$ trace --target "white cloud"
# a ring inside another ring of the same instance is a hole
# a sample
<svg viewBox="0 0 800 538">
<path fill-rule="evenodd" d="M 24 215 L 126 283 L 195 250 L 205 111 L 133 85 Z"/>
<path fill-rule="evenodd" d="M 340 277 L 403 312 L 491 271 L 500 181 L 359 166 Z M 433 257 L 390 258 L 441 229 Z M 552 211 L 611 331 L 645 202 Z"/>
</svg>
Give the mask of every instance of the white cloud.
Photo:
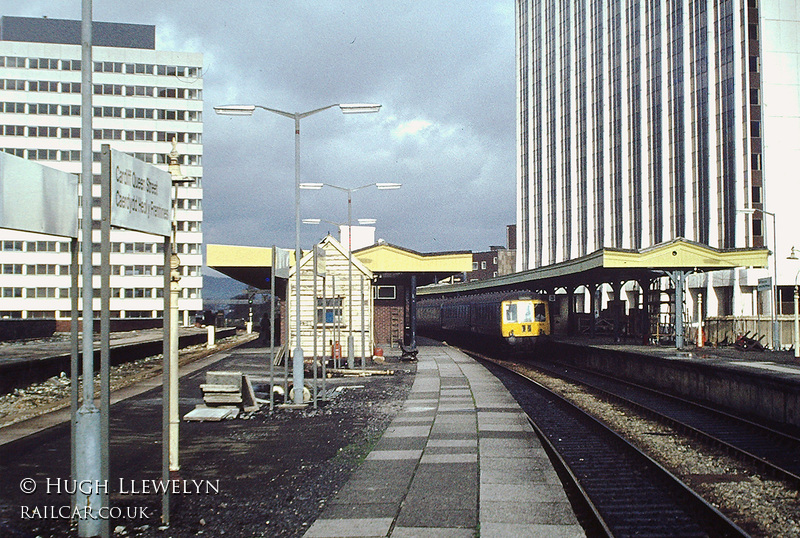
<svg viewBox="0 0 800 538">
<path fill-rule="evenodd" d="M 421 119 L 415 119 L 400 124 L 392 130 L 392 136 L 396 138 L 403 138 L 407 136 L 417 135 L 431 127 L 433 123 L 429 121 Z"/>
</svg>

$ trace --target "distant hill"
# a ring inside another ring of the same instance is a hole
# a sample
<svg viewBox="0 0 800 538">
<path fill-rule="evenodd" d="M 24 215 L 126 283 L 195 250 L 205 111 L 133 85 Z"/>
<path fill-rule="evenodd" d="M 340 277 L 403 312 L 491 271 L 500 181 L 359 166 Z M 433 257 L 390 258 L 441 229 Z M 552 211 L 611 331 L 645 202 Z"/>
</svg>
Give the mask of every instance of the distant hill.
<svg viewBox="0 0 800 538">
<path fill-rule="evenodd" d="M 245 292 L 248 286 L 229 277 L 218 277 L 203 275 L 203 289 L 202 293 L 204 301 L 224 301 L 232 298 Z"/>
</svg>

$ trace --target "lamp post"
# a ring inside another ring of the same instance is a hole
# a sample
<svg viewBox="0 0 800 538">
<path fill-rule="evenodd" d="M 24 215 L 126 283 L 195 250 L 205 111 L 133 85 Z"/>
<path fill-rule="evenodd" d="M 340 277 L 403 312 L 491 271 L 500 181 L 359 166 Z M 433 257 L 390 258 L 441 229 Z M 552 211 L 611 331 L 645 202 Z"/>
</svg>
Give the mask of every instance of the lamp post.
<svg viewBox="0 0 800 538">
<path fill-rule="evenodd" d="M 772 345 L 773 351 L 780 349 L 780 332 L 777 317 L 778 300 L 777 277 L 777 257 L 773 256 L 773 275 L 771 285 L 771 297 Z M 774 255 L 774 250 L 777 249 L 776 230 L 776 214 L 762 209 L 748 208 L 736 210 L 742 213 L 751 215 L 758 212 L 772 217 L 773 223 L 773 234 L 772 238 L 773 246 L 773 252 L 770 253 Z"/>
<path fill-rule="evenodd" d="M 388 190 L 399 189 L 402 185 L 399 183 L 372 183 L 353 188 L 347 188 L 326 183 L 302 183 L 299 188 L 317 190 L 325 186 L 339 190 L 347 193 L 348 199 L 348 309 L 349 313 L 348 330 L 348 368 L 352 369 L 355 367 L 354 350 L 352 295 L 352 267 L 353 263 L 352 256 L 352 193 L 356 191 L 371 187 L 375 187 L 381 190 Z"/>
<path fill-rule="evenodd" d="M 292 113 L 257 105 L 227 105 L 214 107 L 216 113 L 222 115 L 245 116 L 251 116 L 257 108 L 283 116 L 294 120 L 295 128 L 295 258 L 296 284 L 295 295 L 296 333 L 297 345 L 294 350 L 293 361 L 293 381 L 296 388 L 294 392 L 294 404 L 303 404 L 304 368 L 304 358 L 301 341 L 300 279 L 300 262 L 301 258 L 300 235 L 301 220 L 300 215 L 300 120 L 316 113 L 338 106 L 343 114 L 364 113 L 371 113 L 378 112 L 381 106 L 377 104 L 333 104 L 324 107 L 301 113 Z"/>
</svg>

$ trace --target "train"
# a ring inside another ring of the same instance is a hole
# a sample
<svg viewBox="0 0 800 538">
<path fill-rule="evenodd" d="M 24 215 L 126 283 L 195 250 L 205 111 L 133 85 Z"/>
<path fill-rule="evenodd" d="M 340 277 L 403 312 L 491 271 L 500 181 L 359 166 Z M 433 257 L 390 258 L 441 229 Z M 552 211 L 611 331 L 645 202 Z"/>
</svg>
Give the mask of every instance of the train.
<svg viewBox="0 0 800 538">
<path fill-rule="evenodd" d="M 423 297 L 417 301 L 417 329 L 422 334 L 441 339 L 451 337 L 474 340 L 479 338 L 487 344 L 500 343 L 510 348 L 522 351 L 532 349 L 552 334 L 550 306 L 547 296 L 517 293 L 490 293 L 455 297 Z"/>
</svg>

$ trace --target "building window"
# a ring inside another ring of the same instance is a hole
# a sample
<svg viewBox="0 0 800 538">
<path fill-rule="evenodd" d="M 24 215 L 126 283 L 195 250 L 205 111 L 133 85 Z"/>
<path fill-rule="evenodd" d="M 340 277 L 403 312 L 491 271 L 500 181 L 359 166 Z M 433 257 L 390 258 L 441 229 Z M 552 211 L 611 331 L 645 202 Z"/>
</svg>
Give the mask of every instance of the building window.
<svg viewBox="0 0 800 538">
<path fill-rule="evenodd" d="M 753 235 L 756 236 L 761 236 L 763 235 L 762 224 L 762 220 L 760 219 L 753 219 L 752 222 Z"/>
<path fill-rule="evenodd" d="M 472 270 L 474 271 L 478 270 L 478 262 L 474 261 L 473 260 L 472 266 Z"/>
<path fill-rule="evenodd" d="M 327 298 L 323 299 L 318 297 L 316 303 L 316 325 L 331 325 L 336 323 L 341 325 L 342 319 L 342 309 L 343 297 Z"/>
<path fill-rule="evenodd" d="M 761 193 L 762 187 L 760 186 L 753 186 L 752 189 L 752 197 L 751 202 L 754 204 L 758 204 L 762 203 L 762 198 Z"/>
<path fill-rule="evenodd" d="M 484 270 L 488 267 L 487 266 L 486 261 L 481 261 L 481 269 Z"/>
<path fill-rule="evenodd" d="M 380 300 L 391 300 L 396 299 L 396 286 L 377 286 L 375 289 L 375 299 Z"/>
</svg>

